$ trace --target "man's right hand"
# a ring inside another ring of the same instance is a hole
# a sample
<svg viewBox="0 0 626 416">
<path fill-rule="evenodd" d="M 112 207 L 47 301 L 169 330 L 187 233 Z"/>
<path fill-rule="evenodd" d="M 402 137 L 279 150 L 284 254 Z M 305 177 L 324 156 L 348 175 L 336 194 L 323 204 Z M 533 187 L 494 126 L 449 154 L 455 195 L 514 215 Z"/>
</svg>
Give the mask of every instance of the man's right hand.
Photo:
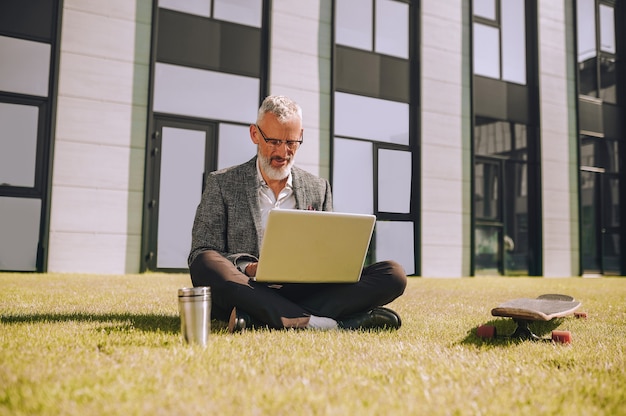
<svg viewBox="0 0 626 416">
<path fill-rule="evenodd" d="M 257 267 L 258 263 L 257 262 L 253 262 L 248 264 L 245 269 L 245 274 L 249 277 L 255 277 L 256 275 Z"/>
</svg>

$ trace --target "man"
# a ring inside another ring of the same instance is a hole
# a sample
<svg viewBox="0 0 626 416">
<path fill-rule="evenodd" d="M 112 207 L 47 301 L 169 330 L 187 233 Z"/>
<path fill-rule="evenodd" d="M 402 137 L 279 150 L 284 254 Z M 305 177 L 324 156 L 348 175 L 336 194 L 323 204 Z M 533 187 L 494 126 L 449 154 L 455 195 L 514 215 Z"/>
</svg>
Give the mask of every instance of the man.
<svg viewBox="0 0 626 416">
<path fill-rule="evenodd" d="M 192 233 L 192 246 L 188 260 L 193 286 L 210 286 L 212 297 L 212 315 L 215 319 L 228 320 L 230 332 L 257 326 L 276 328 L 346 329 L 399 328 L 402 320 L 395 312 L 382 306 L 394 300 L 404 292 L 407 279 L 403 268 L 391 260 L 364 267 L 360 282 L 347 284 L 293 284 L 271 285 L 254 281 L 263 232 L 269 211 L 274 208 L 332 210 L 331 188 L 328 182 L 294 166 L 295 155 L 303 141 L 302 112 L 296 103 L 284 96 L 269 96 L 263 102 L 258 112 L 256 124 L 250 125 L 250 138 L 257 146 L 257 156 L 243 164 L 211 173 L 207 178 L 202 198 L 197 210 Z"/>
</svg>

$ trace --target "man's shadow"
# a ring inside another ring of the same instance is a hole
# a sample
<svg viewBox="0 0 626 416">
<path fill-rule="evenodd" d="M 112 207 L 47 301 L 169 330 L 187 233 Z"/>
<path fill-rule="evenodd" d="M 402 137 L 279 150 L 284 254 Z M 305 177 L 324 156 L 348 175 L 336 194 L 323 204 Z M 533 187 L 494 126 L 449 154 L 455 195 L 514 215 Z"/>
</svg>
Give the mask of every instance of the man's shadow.
<svg viewBox="0 0 626 416">
<path fill-rule="evenodd" d="M 106 324 L 105 327 L 113 331 L 116 327 L 120 330 L 127 330 L 133 328 L 141 331 L 150 332 L 161 332 L 169 334 L 180 333 L 180 318 L 176 315 L 146 314 L 118 313 L 92 314 L 80 312 L 74 313 L 59 313 L 27 314 L 5 315 L 0 316 L 0 322 L 4 324 L 18 324 L 31 323 L 40 324 L 66 322 L 80 322 L 99 323 Z"/>
<path fill-rule="evenodd" d="M 66 322 L 92 322 L 101 323 L 103 329 L 110 332 L 115 331 L 127 331 L 131 329 L 147 332 L 161 332 L 167 334 L 181 334 L 181 323 L 179 315 L 149 314 L 115 313 L 95 314 L 90 314 L 81 312 L 73 313 L 69 312 L 57 314 L 52 313 L 32 314 L 0 315 L 0 323 L 5 324 L 16 324 L 33 323 L 40 324 Z M 217 332 L 224 331 L 227 327 L 227 323 L 213 319 L 211 322 L 211 332 Z"/>
</svg>

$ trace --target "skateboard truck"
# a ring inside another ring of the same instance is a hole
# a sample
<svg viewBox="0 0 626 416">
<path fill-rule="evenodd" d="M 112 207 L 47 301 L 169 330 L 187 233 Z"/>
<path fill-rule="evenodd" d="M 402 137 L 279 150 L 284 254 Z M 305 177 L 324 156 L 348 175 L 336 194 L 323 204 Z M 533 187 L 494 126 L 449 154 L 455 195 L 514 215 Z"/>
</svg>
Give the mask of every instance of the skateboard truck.
<svg viewBox="0 0 626 416">
<path fill-rule="evenodd" d="M 500 338 L 526 340 L 547 342 L 570 343 L 572 342 L 572 336 L 570 331 L 562 331 L 556 330 L 552 331 L 551 338 L 547 338 L 539 336 L 532 332 L 529 326 L 532 321 L 521 319 L 512 319 L 516 324 L 516 330 L 509 336 L 497 334 L 496 326 L 488 325 L 482 325 L 478 327 L 477 332 L 478 337 L 483 338 Z"/>
</svg>

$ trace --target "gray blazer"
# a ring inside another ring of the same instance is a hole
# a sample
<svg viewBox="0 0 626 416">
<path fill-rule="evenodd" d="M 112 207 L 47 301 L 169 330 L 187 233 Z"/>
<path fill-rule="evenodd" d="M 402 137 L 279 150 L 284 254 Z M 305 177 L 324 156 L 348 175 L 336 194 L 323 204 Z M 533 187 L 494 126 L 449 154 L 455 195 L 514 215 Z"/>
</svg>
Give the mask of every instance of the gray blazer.
<svg viewBox="0 0 626 416">
<path fill-rule="evenodd" d="M 235 264 L 240 260 L 251 261 L 258 261 L 262 235 L 262 228 L 258 194 L 259 182 L 257 177 L 256 156 L 244 164 L 209 173 L 207 177 L 201 200 L 197 210 L 193 226 L 191 251 L 187 261 L 190 266 L 200 252 L 207 250 L 216 250 Z M 297 209 L 332 210 L 332 200 L 330 184 L 325 180 L 294 166 L 292 170 L 292 184 L 295 196 Z"/>
</svg>

